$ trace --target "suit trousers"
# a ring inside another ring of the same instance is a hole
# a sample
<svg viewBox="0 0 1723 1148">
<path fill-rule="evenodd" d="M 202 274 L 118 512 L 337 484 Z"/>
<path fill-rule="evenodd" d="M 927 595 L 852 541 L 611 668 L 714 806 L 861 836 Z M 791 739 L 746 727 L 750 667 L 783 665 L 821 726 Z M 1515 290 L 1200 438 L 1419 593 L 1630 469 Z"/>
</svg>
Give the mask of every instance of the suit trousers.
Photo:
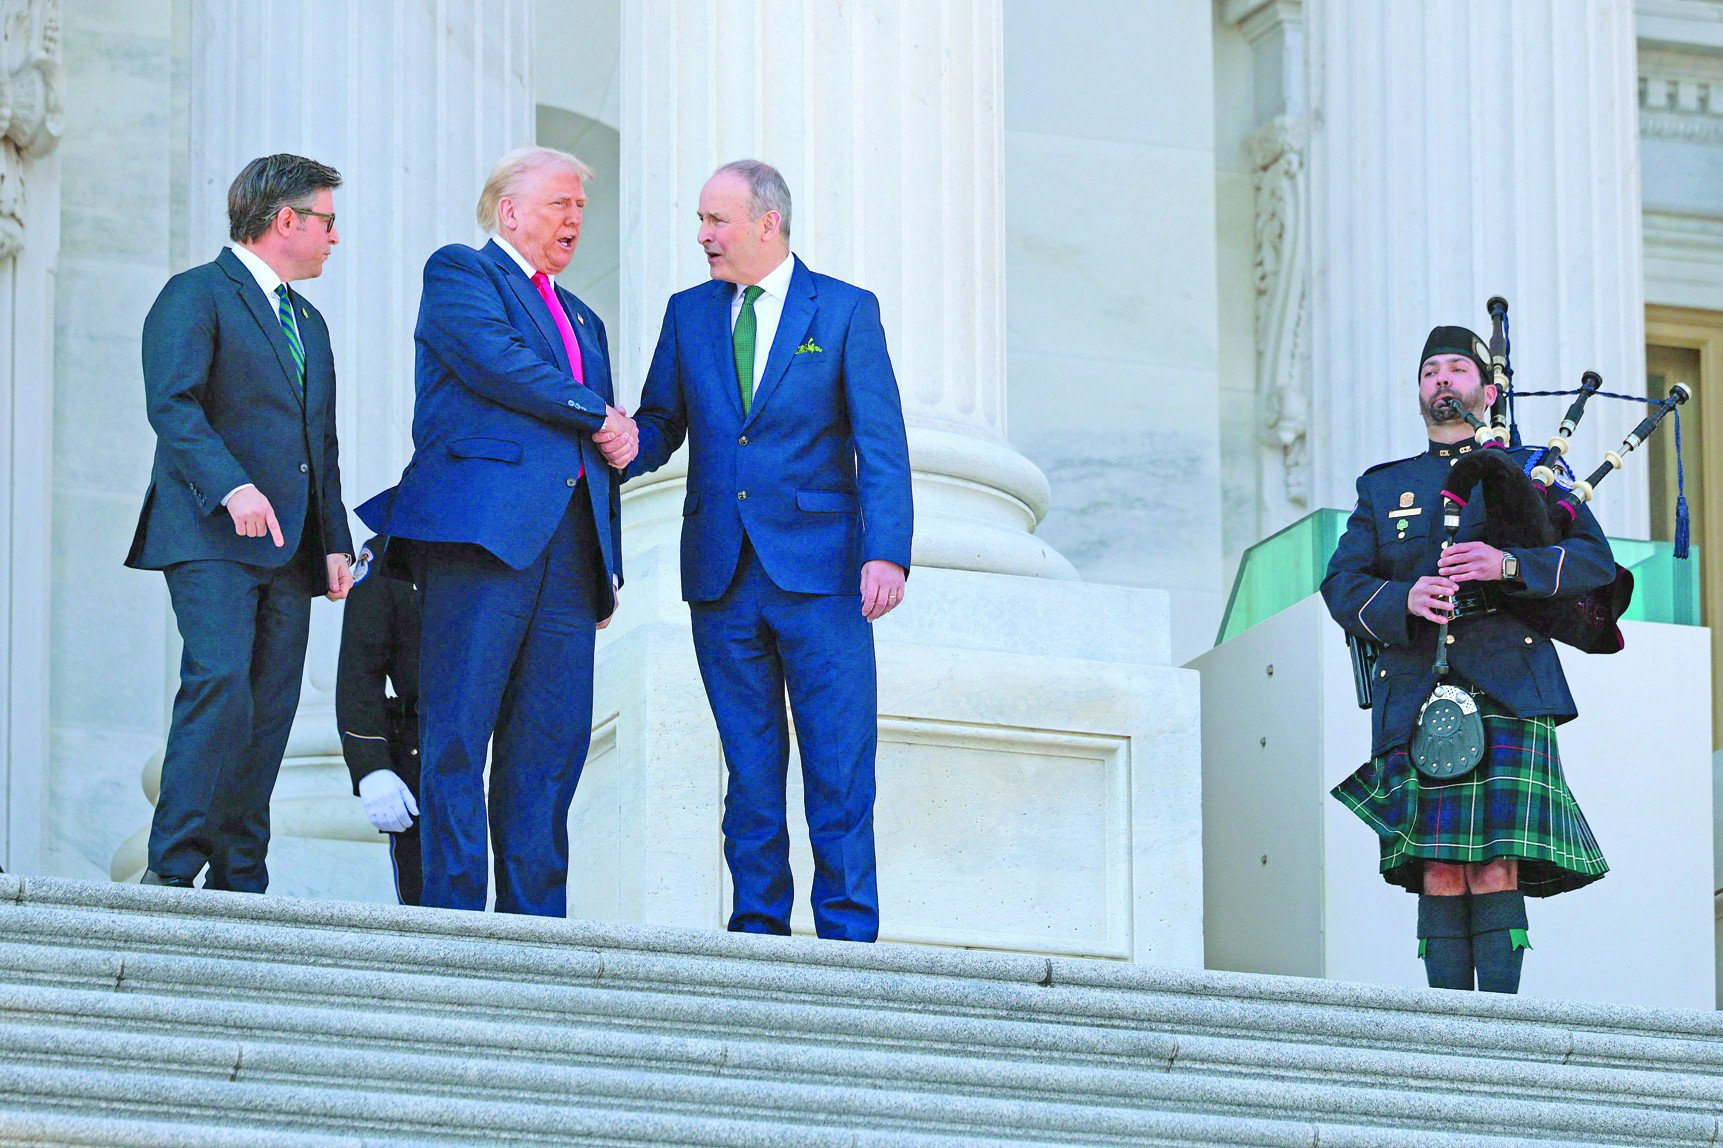
<svg viewBox="0 0 1723 1148">
<path fill-rule="evenodd" d="M 164 572 L 183 646 L 180 687 L 176 696 L 149 845 L 149 868 L 165 876 L 194 878 L 207 862 L 206 888 L 262 893 L 268 886 L 266 858 L 270 835 L 269 805 L 298 703 L 309 628 L 312 548 L 302 544 L 291 561 L 274 570 L 225 560 L 197 560 L 169 565 Z"/>
<path fill-rule="evenodd" d="M 695 653 L 726 757 L 728 780 L 723 821 L 724 847 L 735 890 L 729 930 L 787 935 L 793 899 L 786 811 L 789 732 L 785 712 L 786 690 L 801 757 L 805 812 L 815 868 L 810 892 L 816 932 L 826 938 L 873 942 L 879 933 L 873 822 L 877 728 L 876 672 L 872 628 L 861 612 L 859 594 L 801 594 L 784 591 L 772 582 L 747 540 L 726 594 L 714 601 L 690 603 Z"/>
<path fill-rule="evenodd" d="M 421 591 L 419 840 L 423 869 L 422 905 L 483 911 L 486 903 L 487 801 L 484 777 L 487 747 L 491 749 L 488 806 L 489 843 L 494 856 L 497 912 L 565 916 L 568 851 L 567 816 L 590 742 L 596 613 L 603 570 L 586 483 L 582 479 L 544 552 L 518 571 L 475 544 L 421 543 L 419 587 Z"/>
</svg>

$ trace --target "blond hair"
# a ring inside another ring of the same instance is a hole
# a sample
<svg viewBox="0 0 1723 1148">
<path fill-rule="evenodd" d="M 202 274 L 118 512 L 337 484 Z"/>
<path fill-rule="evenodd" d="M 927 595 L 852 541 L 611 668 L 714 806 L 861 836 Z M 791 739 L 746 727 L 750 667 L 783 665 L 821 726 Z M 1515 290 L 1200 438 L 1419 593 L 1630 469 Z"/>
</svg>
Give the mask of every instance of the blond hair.
<svg viewBox="0 0 1723 1148">
<path fill-rule="evenodd" d="M 570 153 L 542 146 L 530 146 L 513 150 L 500 158 L 487 178 L 477 204 L 476 215 L 479 226 L 487 232 L 496 232 L 500 224 L 498 215 L 501 199 L 519 196 L 526 176 L 547 167 L 563 167 L 573 172 L 584 184 L 593 180 L 594 174 L 586 164 Z"/>
</svg>

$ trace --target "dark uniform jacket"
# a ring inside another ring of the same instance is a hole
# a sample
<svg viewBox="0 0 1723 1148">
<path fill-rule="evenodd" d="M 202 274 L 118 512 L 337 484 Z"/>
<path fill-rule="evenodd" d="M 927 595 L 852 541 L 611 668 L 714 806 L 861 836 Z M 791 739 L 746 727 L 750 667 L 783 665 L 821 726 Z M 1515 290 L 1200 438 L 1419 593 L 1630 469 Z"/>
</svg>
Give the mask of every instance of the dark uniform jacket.
<svg viewBox="0 0 1723 1148">
<path fill-rule="evenodd" d="M 1321 590 L 1332 615 L 1351 634 L 1383 644 L 1373 683 L 1372 756 L 1408 743 L 1419 709 L 1436 682 L 1433 670 L 1437 625 L 1406 613 L 1407 596 L 1418 577 L 1436 574 L 1443 536 L 1440 490 L 1448 470 L 1472 445 L 1432 443 L 1426 453 L 1370 468 L 1357 482 L 1358 502 L 1328 568 Z M 1449 674 L 1483 690 L 1509 712 L 1519 717 L 1550 716 L 1563 723 L 1578 714 L 1553 644 L 1506 608 L 1454 620 L 1450 625 Z M 1583 505 L 1567 539 L 1553 546 L 1509 549 L 1520 560 L 1520 581 L 1491 583 L 1503 596 L 1556 597 L 1576 595 L 1611 582 L 1616 571 L 1607 540 L 1589 510 Z M 1472 492 L 1455 541 L 1481 540 L 1487 511 L 1481 488 Z"/>
<path fill-rule="evenodd" d="M 420 615 L 415 586 L 404 580 L 384 576 L 378 568 L 383 549 L 381 537 L 365 544 L 374 557 L 367 576 L 355 583 L 345 603 L 336 692 L 336 717 L 341 730 L 343 753 L 357 794 L 359 779 L 378 769 L 393 769 L 416 794 L 418 778 L 417 706 L 419 690 Z M 394 697 L 386 691 L 392 684 Z"/>
<path fill-rule="evenodd" d="M 270 569 L 292 560 L 301 541 L 314 549 L 309 594 L 327 590 L 324 554 L 353 553 L 341 492 L 335 424 L 335 371 L 328 330 L 318 310 L 288 286 L 306 361 L 303 384 L 273 301 L 230 248 L 215 260 L 172 277 L 145 319 L 142 347 L 148 417 L 158 437 L 150 483 L 126 565 L 151 570 L 190 560 L 222 559 Z M 270 500 L 287 545 L 277 548 L 270 537 L 238 536 L 220 500 L 243 484 L 252 483 Z"/>
</svg>

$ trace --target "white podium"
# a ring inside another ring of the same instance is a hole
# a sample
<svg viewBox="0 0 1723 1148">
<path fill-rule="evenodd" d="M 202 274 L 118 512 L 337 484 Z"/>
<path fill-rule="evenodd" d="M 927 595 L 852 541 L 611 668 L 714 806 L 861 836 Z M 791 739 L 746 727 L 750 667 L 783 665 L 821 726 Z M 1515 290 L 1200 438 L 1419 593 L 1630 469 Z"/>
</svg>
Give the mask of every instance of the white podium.
<svg viewBox="0 0 1723 1148">
<path fill-rule="evenodd" d="M 1414 986 L 1426 984 L 1414 934 L 1416 899 L 1380 878 L 1377 837 L 1328 792 L 1369 754 L 1369 713 L 1358 708 L 1345 638 L 1317 595 L 1310 594 L 1188 663 L 1202 674 L 1205 959 L 1207 967 Z M 1533 951 L 1526 959 L 1521 995 L 1707 1009 L 1716 1007 L 1713 907 L 1712 769 L 1708 630 L 1697 626 L 1624 620 L 1625 651 L 1605 657 L 1559 647 L 1580 715 L 1557 732 L 1564 771 L 1612 869 L 1603 879 L 1581 890 L 1527 902 Z M 1659 592 L 1640 574 L 1644 592 L 1654 602 Z"/>
</svg>

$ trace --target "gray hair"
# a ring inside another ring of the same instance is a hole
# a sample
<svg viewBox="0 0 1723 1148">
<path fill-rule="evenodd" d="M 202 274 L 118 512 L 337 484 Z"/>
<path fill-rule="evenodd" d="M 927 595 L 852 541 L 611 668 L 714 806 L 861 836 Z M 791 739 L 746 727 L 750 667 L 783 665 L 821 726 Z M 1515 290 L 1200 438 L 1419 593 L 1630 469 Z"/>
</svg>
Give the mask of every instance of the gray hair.
<svg viewBox="0 0 1723 1148">
<path fill-rule="evenodd" d="M 729 173 L 740 176 L 749 187 L 751 217 L 756 219 L 769 212 L 776 212 L 780 218 L 779 230 L 787 241 L 791 232 L 791 193 L 781 173 L 774 167 L 762 161 L 745 159 L 725 163 L 714 174 Z"/>
<path fill-rule="evenodd" d="M 586 164 L 568 152 L 541 146 L 530 146 L 513 150 L 501 157 L 488 176 L 477 204 L 476 215 L 479 226 L 487 232 L 495 232 L 499 227 L 498 213 L 501 199 L 519 196 L 526 178 L 529 174 L 548 167 L 561 167 L 572 171 L 584 184 L 593 180 L 594 174 Z"/>
<path fill-rule="evenodd" d="M 283 153 L 253 159 L 245 166 L 229 187 L 228 210 L 231 240 L 244 244 L 253 243 L 265 234 L 283 207 L 307 210 L 320 190 L 340 188 L 343 179 L 334 168 L 301 156 Z"/>
</svg>

